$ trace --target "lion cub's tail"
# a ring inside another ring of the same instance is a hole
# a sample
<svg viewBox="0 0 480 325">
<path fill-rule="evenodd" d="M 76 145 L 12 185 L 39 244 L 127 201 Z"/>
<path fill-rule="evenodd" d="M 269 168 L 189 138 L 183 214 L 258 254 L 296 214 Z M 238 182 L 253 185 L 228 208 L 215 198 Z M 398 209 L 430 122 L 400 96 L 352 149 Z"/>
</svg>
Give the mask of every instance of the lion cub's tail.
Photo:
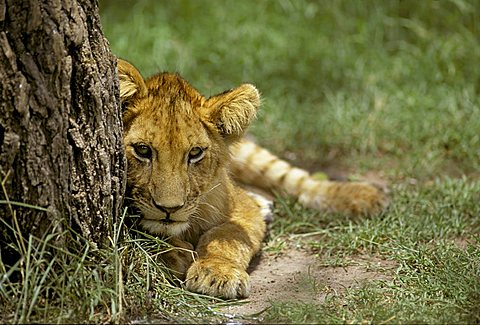
<svg viewBox="0 0 480 325">
<path fill-rule="evenodd" d="M 388 200 L 384 190 L 380 188 L 365 182 L 338 182 L 314 179 L 307 171 L 293 166 L 263 148 L 248 140 L 243 140 L 231 147 L 232 157 L 232 164 L 231 168 L 234 178 L 241 183 L 259 188 L 268 192 L 276 191 L 296 197 L 301 203 L 308 207 L 324 211 L 341 212 L 356 214 L 374 214 L 383 210 L 388 205 Z"/>
</svg>

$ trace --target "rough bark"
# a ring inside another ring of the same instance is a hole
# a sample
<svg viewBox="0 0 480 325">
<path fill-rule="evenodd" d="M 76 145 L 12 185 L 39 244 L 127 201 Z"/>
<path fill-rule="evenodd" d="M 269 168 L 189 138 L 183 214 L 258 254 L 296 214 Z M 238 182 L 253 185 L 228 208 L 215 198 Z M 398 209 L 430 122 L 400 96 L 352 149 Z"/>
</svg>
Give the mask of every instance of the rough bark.
<svg viewBox="0 0 480 325">
<path fill-rule="evenodd" d="M 112 224 L 120 212 L 125 184 L 125 160 L 123 151 L 121 114 L 119 108 L 115 60 L 102 33 L 98 12 L 98 1 L 84 0 L 0 0 L 0 179 L 6 190 L 0 189 L 0 199 L 27 203 L 47 209 L 47 212 L 26 208 L 16 207 L 16 215 L 23 233 L 41 236 L 50 228 L 66 224 L 71 226 L 92 242 L 100 244 L 111 234 Z M 0 218 L 10 223 L 14 217 L 8 204 L 0 204 Z"/>
</svg>

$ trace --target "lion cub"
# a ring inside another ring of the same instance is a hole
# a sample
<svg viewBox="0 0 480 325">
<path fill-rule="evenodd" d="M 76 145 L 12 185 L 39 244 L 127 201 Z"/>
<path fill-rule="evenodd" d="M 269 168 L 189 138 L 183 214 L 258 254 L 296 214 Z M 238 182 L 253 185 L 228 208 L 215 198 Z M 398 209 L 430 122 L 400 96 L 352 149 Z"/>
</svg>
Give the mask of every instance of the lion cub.
<svg viewBox="0 0 480 325">
<path fill-rule="evenodd" d="M 228 298 L 246 297 L 249 293 L 249 277 L 246 270 L 252 257 L 260 248 L 266 226 L 258 203 L 240 188 L 234 185 L 228 174 L 229 158 L 229 145 L 240 139 L 255 116 L 260 104 L 259 93 L 253 85 L 246 84 L 207 99 L 177 74 L 162 73 L 145 80 L 134 66 L 127 62 L 119 59 L 118 66 L 124 126 L 124 141 L 128 163 L 128 185 L 134 204 L 142 211 L 141 225 L 150 232 L 169 236 L 172 245 L 195 250 L 199 257 L 194 261 L 187 254 L 167 256 L 166 260 L 180 278 L 184 278 L 187 289 L 204 294 Z"/>
</svg>

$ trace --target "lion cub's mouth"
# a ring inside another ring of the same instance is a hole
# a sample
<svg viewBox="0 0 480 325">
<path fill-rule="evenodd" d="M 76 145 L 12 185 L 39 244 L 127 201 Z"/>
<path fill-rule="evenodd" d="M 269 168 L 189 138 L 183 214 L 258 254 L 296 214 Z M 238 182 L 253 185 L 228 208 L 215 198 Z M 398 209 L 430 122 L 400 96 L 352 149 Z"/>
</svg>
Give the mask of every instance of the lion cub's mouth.
<svg viewBox="0 0 480 325">
<path fill-rule="evenodd" d="M 184 223 L 185 221 L 178 220 L 174 220 L 170 218 L 165 218 L 161 219 L 157 218 L 153 218 L 144 216 L 143 219 L 146 220 L 156 222 L 167 225 L 173 224 Z"/>
<path fill-rule="evenodd" d="M 175 236 L 179 235 L 185 231 L 190 227 L 188 210 L 177 211 L 176 213 L 165 213 L 159 211 L 161 210 L 154 209 L 151 207 L 143 207 L 144 209 L 140 208 L 143 216 L 140 223 L 144 228 L 153 233 L 167 235 L 171 236 Z"/>
<path fill-rule="evenodd" d="M 152 233 L 157 234 L 161 234 L 169 236 L 177 236 L 181 234 L 188 229 L 190 225 L 189 225 L 188 221 L 175 220 L 163 218 L 164 219 L 155 218 L 151 218 L 145 217 L 141 219 L 140 223 L 144 228 Z"/>
<path fill-rule="evenodd" d="M 177 221 L 170 219 L 164 218 L 166 219 L 162 219 L 158 220 L 160 222 L 164 224 L 171 224 L 176 223 L 181 221 Z"/>
<path fill-rule="evenodd" d="M 180 215 L 181 216 L 177 216 L 173 217 L 173 216 L 169 214 L 165 215 L 157 215 L 145 213 L 144 212 L 143 219 L 147 220 L 151 222 L 155 222 L 164 225 L 170 225 L 187 223 L 188 221 L 189 220 L 184 220 L 184 217 Z"/>
</svg>

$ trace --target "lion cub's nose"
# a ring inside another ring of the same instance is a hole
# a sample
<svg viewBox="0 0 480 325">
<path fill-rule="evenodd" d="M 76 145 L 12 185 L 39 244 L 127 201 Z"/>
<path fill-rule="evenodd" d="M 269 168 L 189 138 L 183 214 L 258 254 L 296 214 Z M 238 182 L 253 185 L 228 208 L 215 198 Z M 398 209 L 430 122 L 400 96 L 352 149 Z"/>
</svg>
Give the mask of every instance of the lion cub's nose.
<svg viewBox="0 0 480 325">
<path fill-rule="evenodd" d="M 153 200 L 152 201 L 152 202 L 155 207 L 168 215 L 174 213 L 180 209 L 185 205 L 183 204 L 176 206 L 167 206 L 159 204 Z"/>
</svg>

